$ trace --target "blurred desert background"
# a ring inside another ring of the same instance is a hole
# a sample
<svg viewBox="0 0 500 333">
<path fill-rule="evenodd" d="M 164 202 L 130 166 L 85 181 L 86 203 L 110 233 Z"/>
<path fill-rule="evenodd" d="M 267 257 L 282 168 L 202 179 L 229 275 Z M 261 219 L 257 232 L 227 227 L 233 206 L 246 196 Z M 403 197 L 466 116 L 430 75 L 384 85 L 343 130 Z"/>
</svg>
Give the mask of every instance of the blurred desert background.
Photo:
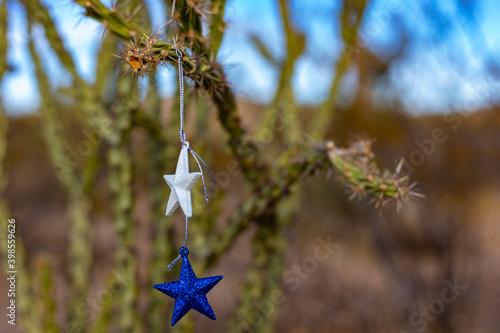
<svg viewBox="0 0 500 333">
<path fill-rule="evenodd" d="M 201 183 L 193 190 L 195 213 L 190 224 L 190 261 L 199 276 L 225 275 L 223 280 L 207 296 L 218 318 L 213 322 L 192 310 L 174 329 L 169 326 L 174 300 L 152 289 L 151 284 L 177 280 L 179 266 L 170 273 L 165 270 L 183 239 L 183 216 L 178 212 L 172 217 L 163 216 L 170 190 L 161 175 L 174 173 L 178 150 L 178 101 L 174 66 L 163 69 L 151 79 L 122 76 L 121 64 L 109 55 L 124 45 L 89 17 L 76 24 L 90 9 L 70 1 L 3 1 L 1 6 L 2 44 L 10 51 L 3 58 L 1 138 L 4 156 L 1 174 L 3 218 L 15 218 L 20 251 L 17 301 L 31 304 L 19 309 L 15 328 L 2 315 L 1 332 L 352 332 L 437 332 L 500 333 L 500 167 L 499 30 L 500 6 L 493 0 L 469 1 L 331 1 L 203 1 L 207 7 L 225 3 L 225 34 L 217 54 L 237 99 L 236 108 L 246 135 L 259 144 L 259 158 L 277 167 L 269 180 L 279 176 L 288 160 L 329 139 L 341 148 L 359 139 L 371 139 L 374 159 L 380 169 L 394 170 L 402 157 L 405 161 L 401 173 L 408 176 L 425 198 L 413 197 L 397 211 L 395 205 L 377 210 L 369 197 L 351 200 L 351 185 L 330 167 L 307 173 L 282 194 L 283 199 L 243 225 L 228 239 L 232 224 L 245 219 L 245 204 L 262 195 L 236 163 L 213 96 L 188 81 L 186 100 L 186 129 L 190 143 L 214 171 L 220 184 L 208 204 L 204 204 Z M 98 90 L 93 100 L 120 122 L 120 114 L 145 114 L 151 118 L 131 116 L 130 127 L 117 126 L 121 141 L 108 141 L 87 119 L 88 100 L 78 93 Z M 105 3 L 145 27 L 167 22 L 173 2 L 148 1 Z M 69 171 L 72 181 L 61 181 L 61 168 L 54 163 L 54 145 L 59 145 L 61 154 L 81 160 Z M 80 29 L 93 32 L 94 59 L 83 57 L 77 40 Z M 73 271 L 84 268 L 85 294 L 73 296 Z M 124 285 L 114 288 L 113 275 L 123 268 L 128 269 Z M 0 308 L 7 308 L 7 279 L 0 281 Z M 81 142 L 91 142 L 88 155 L 76 152 Z M 127 328 L 126 310 L 139 323 Z M 61 41 L 52 41 L 51 29 L 61 32 Z M 217 257 L 210 251 L 219 244 L 225 250 Z M 3 256 L 7 233 L 0 230 Z M 74 268 L 75 257 L 89 264 Z M 131 90 L 138 100 L 127 100 Z M 72 52 L 56 49 L 63 44 Z M 177 6 L 188 6 L 187 2 L 179 0 Z M 83 88 L 76 75 L 90 88 Z M 71 310 L 78 296 L 75 315 Z"/>
</svg>

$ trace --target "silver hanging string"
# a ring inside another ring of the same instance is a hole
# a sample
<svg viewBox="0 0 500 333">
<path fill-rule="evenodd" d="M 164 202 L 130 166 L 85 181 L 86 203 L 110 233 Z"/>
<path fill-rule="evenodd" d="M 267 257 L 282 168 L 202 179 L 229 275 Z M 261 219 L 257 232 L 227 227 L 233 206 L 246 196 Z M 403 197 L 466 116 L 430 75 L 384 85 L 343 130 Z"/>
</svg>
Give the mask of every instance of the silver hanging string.
<svg viewBox="0 0 500 333">
<path fill-rule="evenodd" d="M 178 76 L 179 82 L 180 104 L 180 132 L 179 130 L 180 138 L 180 139 L 183 144 L 186 140 L 186 135 L 184 131 L 184 79 L 182 63 L 182 54 L 180 50 L 178 49 L 174 39 L 174 46 L 176 54 L 178 58 Z"/>
<path fill-rule="evenodd" d="M 203 184 L 204 194 L 205 199 L 208 203 L 208 198 L 202 165 L 203 164 L 209 172 L 212 177 L 215 187 L 216 183 L 215 176 L 204 160 L 190 147 L 189 143 L 186 139 L 186 134 L 184 130 L 184 79 L 182 63 L 182 52 L 178 48 L 174 38 L 173 44 L 178 60 L 179 91 L 180 95 L 180 129 L 179 133 L 181 142 L 183 146 L 187 147 L 188 150 L 192 155 L 199 167 Z M 185 231 L 184 248 L 187 248 L 188 234 L 188 218 L 186 215 L 185 220 Z M 175 264 L 179 261 L 182 256 L 180 254 L 167 266 L 167 270 L 170 272 Z M 175 7 L 175 1 L 174 4 Z"/>
<path fill-rule="evenodd" d="M 179 81 L 180 103 L 180 131 L 179 131 L 181 143 L 186 146 L 199 166 L 200 171 L 203 185 L 204 195 L 205 201 L 208 202 L 208 196 L 206 186 L 205 178 L 203 172 L 202 163 L 210 174 L 212 178 L 214 187 L 216 185 L 216 181 L 215 177 L 213 173 L 206 163 L 190 146 L 186 139 L 186 135 L 184 131 L 184 79 L 182 63 L 182 52 L 178 48 L 174 38 L 173 44 L 176 54 L 178 58 L 178 71 Z"/>
<path fill-rule="evenodd" d="M 185 236 L 184 243 L 183 247 L 185 248 L 187 247 L 188 235 L 188 218 L 186 215 L 185 220 Z M 173 268 L 173 267 L 178 261 L 181 257 L 180 253 L 167 267 L 167 271 L 170 272 Z"/>
</svg>

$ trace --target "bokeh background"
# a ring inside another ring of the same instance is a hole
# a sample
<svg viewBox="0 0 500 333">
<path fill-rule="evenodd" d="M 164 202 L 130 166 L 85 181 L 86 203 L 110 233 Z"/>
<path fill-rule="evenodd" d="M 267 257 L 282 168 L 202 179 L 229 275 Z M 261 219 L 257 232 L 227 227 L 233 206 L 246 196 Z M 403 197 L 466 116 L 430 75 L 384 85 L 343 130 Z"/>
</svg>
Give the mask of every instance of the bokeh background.
<svg viewBox="0 0 500 333">
<path fill-rule="evenodd" d="M 2 258 L 5 262 L 6 218 L 16 218 L 18 243 L 18 303 L 18 321 L 15 327 L 0 321 L 1 332 L 399 332 L 500 332 L 500 87 L 500 2 L 493 0 L 390 1 L 386 0 L 241 0 L 205 2 L 208 7 L 222 3 L 223 10 L 205 12 L 204 37 L 210 37 L 212 16 L 223 15 L 223 39 L 216 55 L 237 98 L 237 111 L 247 135 L 257 143 L 262 160 L 283 167 L 283 159 L 327 139 L 342 147 L 359 138 L 372 139 L 375 160 L 381 169 L 394 170 L 399 159 L 406 159 L 401 172 L 419 184 L 413 190 L 425 195 L 396 208 L 376 209 L 367 198 L 354 201 L 343 176 L 326 169 L 302 178 L 269 214 L 243 224 L 246 204 L 259 196 L 238 169 L 210 96 L 189 80 L 186 99 L 188 139 L 222 182 L 205 206 L 200 183 L 194 193 L 195 214 L 190 227 L 191 263 L 200 276 L 224 275 L 222 282 L 207 295 L 218 319 L 214 322 L 192 312 L 174 328 L 169 327 L 173 300 L 153 289 L 150 284 L 176 280 L 179 268 L 165 272 L 183 238 L 183 216 L 164 217 L 169 190 L 161 175 L 174 172 L 178 150 L 178 92 L 175 66 L 164 66 L 151 78 L 130 78 L 115 56 L 123 45 L 106 26 L 87 16 L 93 8 L 67 0 L 3 0 L 1 7 L 1 124 Z M 172 1 L 102 1 L 106 5 L 147 31 L 171 38 L 176 30 L 170 19 Z M 107 140 L 97 127 L 87 124 L 87 108 L 100 108 L 112 115 L 112 131 L 120 134 Z M 0 308 L 7 306 L 7 281 L 2 278 Z M 210 250 L 227 240 L 223 253 L 213 257 Z M 177 9 L 186 6 L 186 1 L 178 0 Z M 68 157 L 75 165 L 62 166 Z M 151 118 L 130 116 L 144 113 Z"/>
</svg>

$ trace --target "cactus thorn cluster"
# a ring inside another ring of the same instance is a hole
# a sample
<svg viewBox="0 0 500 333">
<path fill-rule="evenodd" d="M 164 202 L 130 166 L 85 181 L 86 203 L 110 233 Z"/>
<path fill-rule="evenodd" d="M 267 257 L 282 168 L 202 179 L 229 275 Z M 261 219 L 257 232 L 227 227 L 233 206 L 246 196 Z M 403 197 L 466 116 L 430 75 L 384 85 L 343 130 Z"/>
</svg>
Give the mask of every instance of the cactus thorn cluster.
<svg viewBox="0 0 500 333">
<path fill-rule="evenodd" d="M 160 36 L 156 34 L 144 35 L 141 39 L 135 38 L 130 42 L 125 44 L 125 46 L 122 50 L 122 56 L 114 55 L 122 60 L 122 64 L 128 65 L 128 67 L 124 73 L 131 72 L 134 76 L 143 77 L 147 76 L 150 77 L 157 72 L 158 65 L 167 65 L 167 59 L 170 57 L 165 49 L 159 52 L 155 52 L 153 49 Z"/>
</svg>

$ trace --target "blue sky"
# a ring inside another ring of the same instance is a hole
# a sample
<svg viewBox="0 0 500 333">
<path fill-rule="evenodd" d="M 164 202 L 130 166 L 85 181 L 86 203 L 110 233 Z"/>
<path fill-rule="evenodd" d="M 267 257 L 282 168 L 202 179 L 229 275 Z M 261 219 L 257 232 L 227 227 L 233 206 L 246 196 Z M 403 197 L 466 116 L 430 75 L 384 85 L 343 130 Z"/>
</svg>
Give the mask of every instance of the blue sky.
<svg viewBox="0 0 500 333">
<path fill-rule="evenodd" d="M 388 0 L 372 0 L 364 19 L 361 31 L 365 45 L 376 54 L 383 56 L 400 36 L 398 20 L 402 21 L 412 40 L 404 57 L 396 62 L 390 70 L 388 83 L 379 89 L 377 96 L 384 101 L 396 98 L 412 113 L 445 111 L 453 107 L 460 109 L 472 109 L 486 106 L 493 102 L 499 90 L 496 78 L 490 75 L 485 67 L 485 58 L 500 62 L 496 55 L 500 50 L 500 2 L 496 0 L 480 0 L 474 16 L 465 15 L 456 8 L 454 0 L 418 1 Z M 235 88 L 241 96 L 265 103 L 272 99 L 278 79 L 275 68 L 259 55 L 249 41 L 250 34 L 258 35 L 278 59 L 285 57 L 282 24 L 276 0 L 229 0 L 225 13 L 228 29 L 220 51 L 221 62 L 227 66 L 227 73 Z M 296 62 L 293 84 L 299 103 L 320 103 L 328 93 L 334 73 L 334 66 L 342 46 L 339 36 L 338 18 L 341 4 L 333 0 L 292 0 L 293 22 L 307 37 L 306 53 Z M 27 37 L 25 13 L 19 4 L 10 1 L 8 5 L 9 15 L 9 43 L 8 62 L 15 69 L 6 74 L 1 84 L 2 101 L 9 114 L 32 112 L 39 107 L 39 97 L 34 78 L 34 70 L 27 51 Z M 102 31 L 100 24 L 86 18 L 82 19 L 82 9 L 68 0 L 45 0 L 68 48 L 75 59 L 78 71 L 85 80 L 92 82 L 96 55 Z M 62 68 L 42 38 L 38 38 L 37 48 L 46 61 L 54 88 L 70 84 L 71 77 Z M 428 13 L 422 10 L 423 2 L 439 9 L 453 24 L 453 29 L 446 34 L 428 23 Z M 158 79 L 158 86 L 163 97 L 171 96 L 176 85 L 172 71 L 162 70 Z M 159 0 L 151 0 L 153 25 L 158 28 L 164 20 Z M 356 71 L 350 71 L 343 90 L 348 94 L 356 90 Z M 478 23 L 478 30 L 470 21 L 475 17 Z M 38 29 L 33 33 L 42 35 L 43 31 Z"/>
</svg>

